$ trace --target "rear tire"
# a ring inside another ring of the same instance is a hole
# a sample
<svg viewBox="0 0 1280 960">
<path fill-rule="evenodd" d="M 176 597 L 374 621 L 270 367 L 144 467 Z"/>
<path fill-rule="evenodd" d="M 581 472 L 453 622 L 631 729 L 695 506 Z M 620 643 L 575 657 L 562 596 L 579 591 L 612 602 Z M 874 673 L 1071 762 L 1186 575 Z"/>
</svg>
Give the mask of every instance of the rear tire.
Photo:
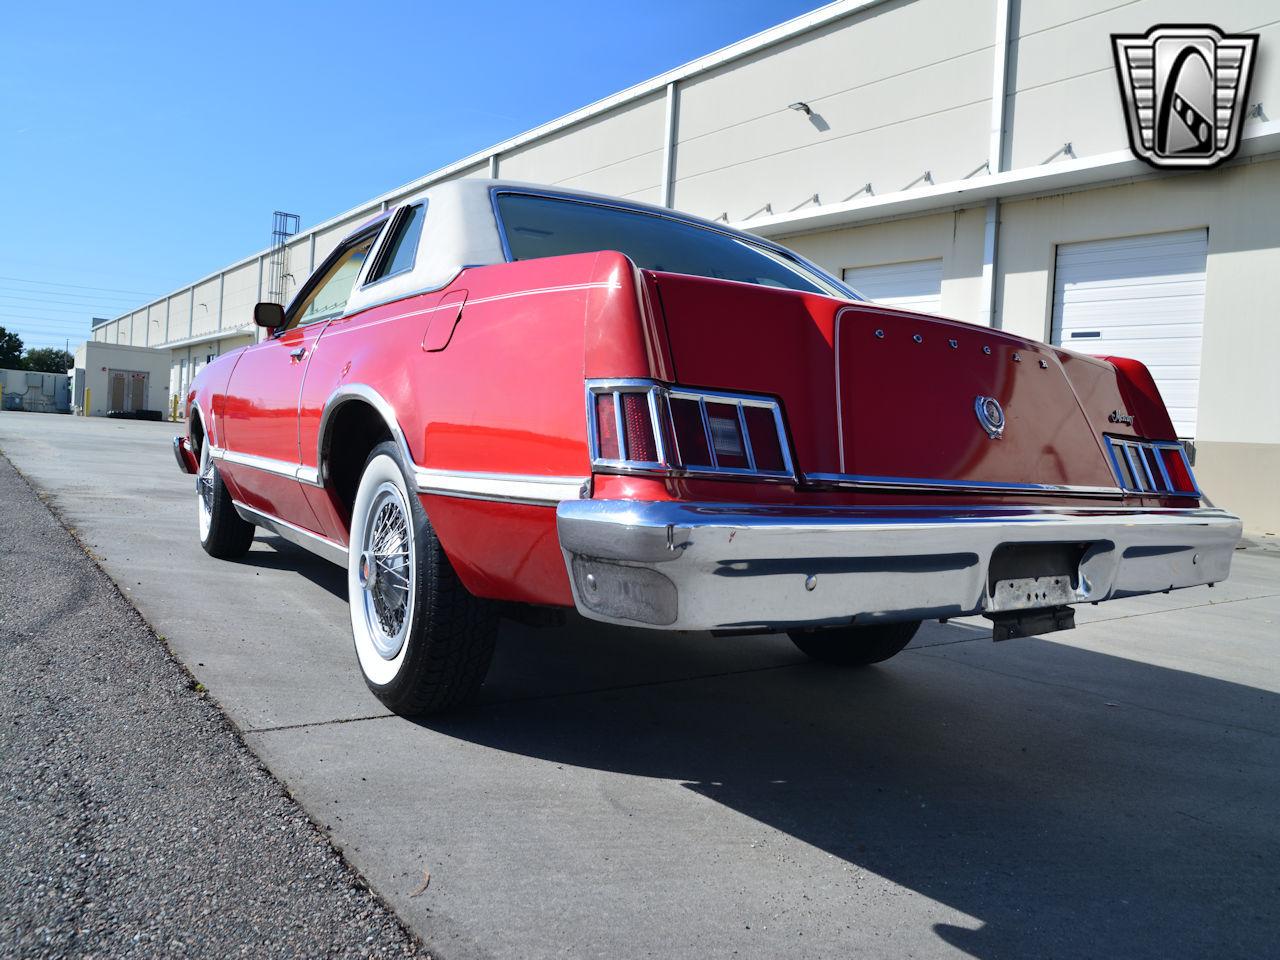
<svg viewBox="0 0 1280 960">
<path fill-rule="evenodd" d="M 221 559 L 236 559 L 248 552 L 254 537 L 255 526 L 244 520 L 236 511 L 230 495 L 210 454 L 210 445 L 207 437 L 201 445 L 199 468 L 196 479 L 198 530 L 202 547 L 211 556 Z"/>
<path fill-rule="evenodd" d="M 353 506 L 348 571 L 349 600 L 356 656 L 369 689 L 393 712 L 406 716 L 443 712 L 469 703 L 478 691 L 489 668 L 495 645 L 498 619 L 494 605 L 471 594 L 457 577 L 410 482 L 411 474 L 395 443 L 385 442 L 374 448 L 365 464 Z"/>
<path fill-rule="evenodd" d="M 911 622 L 841 627 L 812 630 L 792 630 L 787 633 L 794 644 L 810 658 L 824 663 L 849 667 L 865 666 L 889 659 L 906 647 L 919 629 L 921 622 Z"/>
</svg>

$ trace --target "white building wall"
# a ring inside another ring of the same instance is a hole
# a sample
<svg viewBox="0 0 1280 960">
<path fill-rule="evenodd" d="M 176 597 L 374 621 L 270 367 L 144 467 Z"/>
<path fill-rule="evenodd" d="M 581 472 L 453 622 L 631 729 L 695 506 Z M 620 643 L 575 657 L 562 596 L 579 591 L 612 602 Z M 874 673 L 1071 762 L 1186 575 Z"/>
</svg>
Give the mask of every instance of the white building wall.
<svg viewBox="0 0 1280 960">
<path fill-rule="evenodd" d="M 567 130 L 554 137 L 503 154 L 500 159 L 500 175 L 505 178 L 597 191 L 647 202 L 661 202 L 662 159 L 665 124 L 665 93 L 655 93 Z"/>
<path fill-rule="evenodd" d="M 690 79 L 680 87 L 675 207 L 713 218 L 725 213 L 736 222 L 769 202 L 775 212 L 791 209 L 815 193 L 826 203 L 843 200 L 869 182 L 877 194 L 900 190 L 930 170 L 935 181 L 959 179 L 986 160 L 994 27 L 994 0 L 920 0 L 884 4 Z M 792 102 L 808 103 L 813 117 L 788 108 Z"/>
<path fill-rule="evenodd" d="M 1025 0 L 1012 4 L 1009 84 L 1008 88 L 1006 162 L 1013 169 L 1039 164 L 1070 142 L 1075 155 L 1081 157 L 1129 149 L 1127 135 L 1118 93 L 1110 37 L 1111 33 L 1144 33 L 1158 23 L 1213 23 L 1226 32 L 1258 32 L 1262 51 L 1280 48 L 1280 17 L 1274 0 L 1235 0 L 1207 5 L 1199 0 Z M 1280 62 L 1264 53 L 1257 59 L 1249 100 L 1253 103 L 1280 103 Z"/>
<path fill-rule="evenodd" d="M 223 284 L 222 317 L 221 329 L 233 328 L 252 321 L 253 306 L 258 302 L 258 263 L 255 259 L 227 272 L 224 277 Z"/>
<path fill-rule="evenodd" d="M 784 242 L 838 277 L 847 269 L 941 258 L 943 262 L 941 313 L 968 322 L 983 323 L 985 306 L 982 296 L 982 256 L 985 213 L 983 208 L 970 208 L 939 214 L 787 238 Z"/>
<path fill-rule="evenodd" d="M 169 351 L 90 341 L 81 345 L 75 354 L 76 369 L 84 370 L 84 387 L 88 395 L 88 416 L 104 416 L 110 408 L 110 370 L 145 372 L 149 375 L 145 400 L 146 408 L 164 411 L 170 409 Z M 73 398 L 81 414 L 85 399 L 83 395 Z"/>
<path fill-rule="evenodd" d="M 146 346 L 155 346 L 165 342 L 166 316 L 166 301 L 161 301 L 148 307 L 146 314 L 146 324 L 144 332 L 144 337 L 140 344 Z"/>
<path fill-rule="evenodd" d="M 169 297 L 169 308 L 168 341 L 185 339 L 191 336 L 191 315 L 192 303 L 190 293 L 185 291 Z"/>
<path fill-rule="evenodd" d="M 191 329 L 191 336 L 198 336 L 214 332 L 218 329 L 219 292 L 219 281 L 216 276 L 195 287 Z"/>
</svg>

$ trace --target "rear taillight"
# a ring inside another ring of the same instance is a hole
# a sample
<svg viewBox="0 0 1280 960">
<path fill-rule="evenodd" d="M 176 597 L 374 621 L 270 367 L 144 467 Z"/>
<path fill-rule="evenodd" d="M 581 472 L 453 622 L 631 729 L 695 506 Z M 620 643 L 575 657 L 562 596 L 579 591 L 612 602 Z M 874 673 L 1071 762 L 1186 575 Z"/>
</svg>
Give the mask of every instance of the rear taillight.
<svg viewBox="0 0 1280 960">
<path fill-rule="evenodd" d="M 1139 440 L 1106 436 L 1105 440 L 1119 486 L 1126 492 L 1200 497 L 1200 493 L 1194 479 L 1185 449 L 1178 442 Z"/>
<path fill-rule="evenodd" d="M 795 480 L 780 404 L 774 398 L 672 387 L 645 380 L 606 381 L 596 380 L 586 383 L 593 469 L 604 472 L 712 475 L 777 480 Z"/>
</svg>

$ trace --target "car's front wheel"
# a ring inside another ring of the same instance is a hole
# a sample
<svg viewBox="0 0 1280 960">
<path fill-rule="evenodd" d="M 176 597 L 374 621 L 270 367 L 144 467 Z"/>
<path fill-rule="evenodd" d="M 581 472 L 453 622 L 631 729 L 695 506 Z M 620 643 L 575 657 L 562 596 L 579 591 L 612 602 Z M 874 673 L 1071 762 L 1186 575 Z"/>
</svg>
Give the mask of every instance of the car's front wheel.
<svg viewBox="0 0 1280 960">
<path fill-rule="evenodd" d="M 403 716 L 439 712 L 468 703 L 479 689 L 492 659 L 498 622 L 492 605 L 470 594 L 458 578 L 436 536 L 416 493 L 411 489 L 408 470 L 395 444 L 386 441 L 375 448 L 368 458 L 357 491 L 352 513 L 348 579 L 350 611 L 357 658 L 368 686 L 387 707 Z"/>
<path fill-rule="evenodd" d="M 237 559 L 250 550 L 256 528 L 237 514 L 231 497 L 211 456 L 210 444 L 207 439 L 201 445 L 199 468 L 196 479 L 198 531 L 202 547 L 209 555 L 222 559 Z"/>
<path fill-rule="evenodd" d="M 920 621 L 910 622 L 789 631 L 788 635 L 798 648 L 811 658 L 818 661 L 843 666 L 864 666 L 890 659 L 907 646 L 921 625 Z"/>
</svg>

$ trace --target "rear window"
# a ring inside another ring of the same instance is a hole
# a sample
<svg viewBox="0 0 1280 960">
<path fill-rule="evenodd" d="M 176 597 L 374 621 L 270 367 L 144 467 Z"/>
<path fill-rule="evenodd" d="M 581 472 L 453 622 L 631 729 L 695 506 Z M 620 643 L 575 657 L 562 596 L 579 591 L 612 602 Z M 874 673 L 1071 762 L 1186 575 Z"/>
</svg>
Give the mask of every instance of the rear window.
<svg viewBox="0 0 1280 960">
<path fill-rule="evenodd" d="M 572 200 L 499 192 L 496 200 L 502 228 L 513 259 L 524 260 L 606 250 L 619 251 L 633 260 L 640 268 L 844 297 L 849 293 L 785 256 L 735 236 L 662 216 Z"/>
</svg>

